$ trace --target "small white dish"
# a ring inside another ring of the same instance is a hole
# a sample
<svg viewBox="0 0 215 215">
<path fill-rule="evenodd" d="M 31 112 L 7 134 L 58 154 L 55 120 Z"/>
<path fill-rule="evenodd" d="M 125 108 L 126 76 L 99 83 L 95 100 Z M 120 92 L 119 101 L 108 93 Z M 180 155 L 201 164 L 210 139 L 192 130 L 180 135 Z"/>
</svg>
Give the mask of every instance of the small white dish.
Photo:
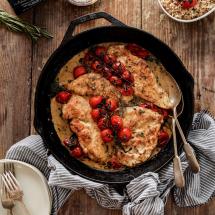
<svg viewBox="0 0 215 215">
<path fill-rule="evenodd" d="M 88 6 L 93 4 L 99 0 L 67 0 L 74 5 L 79 6 Z"/>
<path fill-rule="evenodd" d="M 14 165 L 16 177 L 20 184 L 22 188 L 24 193 L 23 200 L 31 215 L 50 215 L 52 206 L 52 199 L 51 192 L 49 188 L 46 180 L 42 173 L 37 169 L 31 165 L 23 162 L 19 161 L 4 159 L 5 160 L 0 160 L 0 174 L 4 173 L 3 172 L 3 164 L 6 162 L 14 163 Z M 2 207 L 1 202 L 0 204 L 0 214 L 3 215 L 7 215 L 7 211 L 3 208 Z M 19 207 L 14 206 L 13 211 L 14 215 L 20 215 L 19 208 Z M 1 183 L 0 185 L 0 190 L 1 188 Z"/>
<path fill-rule="evenodd" d="M 180 22 L 185 23 L 189 23 L 197 21 L 202 19 L 206 17 L 210 14 L 215 11 L 215 7 L 214 7 L 206 13 L 201 16 L 200 16 L 196 18 L 187 20 L 183 19 L 179 19 L 171 15 L 163 6 L 160 0 L 158 0 L 158 2 L 160 6 L 166 15 L 167 15 L 174 20 Z"/>
</svg>

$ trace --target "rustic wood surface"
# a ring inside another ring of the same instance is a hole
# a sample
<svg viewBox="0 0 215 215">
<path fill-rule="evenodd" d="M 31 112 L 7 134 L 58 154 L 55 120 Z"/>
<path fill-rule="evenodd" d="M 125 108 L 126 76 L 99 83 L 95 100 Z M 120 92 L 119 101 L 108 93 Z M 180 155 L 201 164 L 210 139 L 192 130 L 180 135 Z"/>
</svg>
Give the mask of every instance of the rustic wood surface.
<svg viewBox="0 0 215 215">
<path fill-rule="evenodd" d="M 105 11 L 110 13 L 118 19 L 131 26 L 141 28 L 153 34 L 165 42 L 176 52 L 195 79 L 195 107 L 196 111 L 206 108 L 215 114 L 215 39 L 215 18 L 214 14 L 198 22 L 190 24 L 185 24 L 177 23 L 165 16 L 159 7 L 156 0 L 101 0 L 92 6 L 86 7 L 79 7 L 73 6 L 65 0 L 48 0 L 20 16 L 28 21 L 47 28 L 55 37 L 51 40 L 41 39 L 38 43 L 32 44 L 30 40 L 21 34 L 12 33 L 1 27 L 0 32 L 0 95 L 1 100 L 0 105 L 0 158 L 3 158 L 7 149 L 17 141 L 34 132 L 33 123 L 34 111 L 33 106 L 35 87 L 42 68 L 48 58 L 51 54 L 59 45 L 71 20 L 79 16 L 90 12 L 99 11 Z M 96 201 L 88 197 L 82 190 L 73 194 L 65 204 L 63 208 L 59 211 L 59 215 L 67 215 L 71 214 L 82 215 L 88 214 L 89 215 L 120 215 L 122 211 L 104 209 L 97 204 Z M 180 208 L 175 205 L 171 195 L 165 208 L 165 214 L 172 215 L 178 215 L 182 214 L 187 215 L 210 215 L 214 214 L 215 206 L 215 200 L 211 200 L 208 204 L 195 208 Z M 86 23 L 77 28 L 76 33 L 80 32 L 98 25 L 108 24 L 101 20 Z M 0 0 L 0 7 L 12 13 L 12 10 L 6 0 Z"/>
</svg>

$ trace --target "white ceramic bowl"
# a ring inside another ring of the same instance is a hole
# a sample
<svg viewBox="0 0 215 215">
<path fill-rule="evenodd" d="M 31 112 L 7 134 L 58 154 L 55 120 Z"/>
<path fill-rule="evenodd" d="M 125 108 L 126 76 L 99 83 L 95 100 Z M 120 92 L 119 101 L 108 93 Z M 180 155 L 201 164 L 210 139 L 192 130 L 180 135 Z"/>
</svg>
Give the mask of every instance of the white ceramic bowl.
<svg viewBox="0 0 215 215">
<path fill-rule="evenodd" d="M 74 5 L 79 6 L 88 6 L 93 4 L 99 0 L 67 0 Z"/>
<path fill-rule="evenodd" d="M 196 18 L 187 20 L 183 19 L 180 19 L 173 16 L 164 8 L 160 0 L 158 0 L 158 2 L 160 6 L 164 12 L 165 13 L 171 18 L 176 21 L 184 23 L 189 23 L 197 21 L 204 18 L 210 14 L 215 11 L 215 7 L 214 7 L 206 13 L 201 16 L 200 16 Z"/>
</svg>

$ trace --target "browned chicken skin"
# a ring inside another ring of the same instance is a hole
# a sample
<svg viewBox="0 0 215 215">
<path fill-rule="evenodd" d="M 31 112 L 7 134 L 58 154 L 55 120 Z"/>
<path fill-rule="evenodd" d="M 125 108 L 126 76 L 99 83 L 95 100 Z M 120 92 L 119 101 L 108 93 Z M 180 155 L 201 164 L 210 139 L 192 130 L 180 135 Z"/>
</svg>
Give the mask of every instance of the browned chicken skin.
<svg viewBox="0 0 215 215">
<path fill-rule="evenodd" d="M 132 129 L 132 138 L 127 142 L 123 144 L 124 149 L 129 152 L 125 153 L 124 150 L 119 150 L 118 155 L 119 161 L 123 164 L 127 166 L 133 166 L 137 164 L 141 163 L 145 161 L 150 157 L 152 152 L 157 145 L 157 139 L 158 133 L 163 122 L 163 116 L 158 113 L 148 109 L 136 106 L 130 107 L 125 108 L 123 119 L 123 125 Z"/>
<path fill-rule="evenodd" d="M 171 102 L 170 104 L 168 95 L 159 85 L 154 74 L 153 73 L 149 68 L 146 62 L 142 59 L 131 54 L 129 50 L 126 49 L 124 45 L 114 45 L 109 47 L 108 53 L 117 56 L 117 60 L 124 64 L 129 71 L 133 74 L 134 78 L 134 94 L 148 101 L 153 103 L 162 108 L 168 109 L 171 108 Z"/>
<path fill-rule="evenodd" d="M 118 91 L 110 82 L 99 74 L 95 73 L 89 73 L 84 75 L 83 75 L 73 81 L 67 85 L 67 89 L 68 89 L 77 94 L 83 96 L 90 96 L 101 95 L 105 97 L 108 97 L 117 99 L 120 97 L 120 93 Z"/>
<path fill-rule="evenodd" d="M 77 134 L 79 142 L 84 152 L 85 153 L 93 160 L 99 162 L 105 162 L 107 159 L 108 154 L 107 154 L 106 150 L 106 146 L 103 142 L 100 135 L 100 131 L 90 115 L 91 109 L 91 108 L 87 99 L 81 96 L 75 95 L 73 95 L 70 99 L 68 103 L 64 105 L 62 109 L 63 117 L 65 119 L 71 120 L 70 122 L 70 126 L 71 130 Z"/>
</svg>

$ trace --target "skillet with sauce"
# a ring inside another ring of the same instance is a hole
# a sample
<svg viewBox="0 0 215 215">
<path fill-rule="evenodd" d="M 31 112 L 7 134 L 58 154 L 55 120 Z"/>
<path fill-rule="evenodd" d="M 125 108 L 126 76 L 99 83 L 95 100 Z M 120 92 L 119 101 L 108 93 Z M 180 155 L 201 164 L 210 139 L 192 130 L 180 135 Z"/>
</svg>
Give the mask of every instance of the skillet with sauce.
<svg viewBox="0 0 215 215">
<path fill-rule="evenodd" d="M 70 152 L 71 156 L 75 157 L 91 167 L 104 170 L 120 170 L 138 165 L 155 156 L 160 150 L 166 146 L 171 136 L 169 109 L 171 109 L 171 104 L 168 97 L 168 93 L 164 89 L 165 82 L 159 78 L 163 76 L 165 69 L 159 61 L 150 53 L 146 50 L 134 44 L 105 43 L 87 49 L 81 52 L 68 61 L 60 71 L 55 81 L 52 85 L 51 109 L 52 119 L 55 129 L 62 143 Z"/>
</svg>

